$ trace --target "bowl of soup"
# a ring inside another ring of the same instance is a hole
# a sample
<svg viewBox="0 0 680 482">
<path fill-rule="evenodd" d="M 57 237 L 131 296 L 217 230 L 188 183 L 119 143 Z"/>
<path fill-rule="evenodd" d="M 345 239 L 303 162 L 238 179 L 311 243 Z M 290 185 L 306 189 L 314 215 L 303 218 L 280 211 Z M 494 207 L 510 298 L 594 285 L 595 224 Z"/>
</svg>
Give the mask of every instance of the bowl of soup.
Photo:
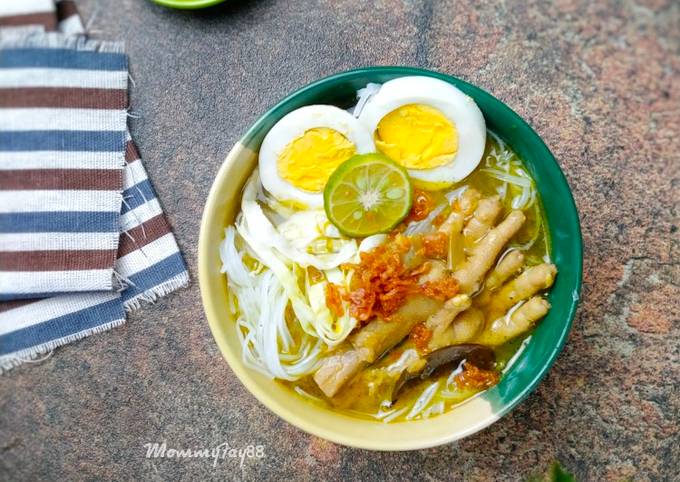
<svg viewBox="0 0 680 482">
<path fill-rule="evenodd" d="M 206 316 L 217 345 L 233 372 L 263 405 L 299 429 L 339 444 L 374 450 L 410 450 L 440 445 L 473 434 L 501 418 L 534 390 L 563 348 L 578 304 L 582 273 L 582 243 L 577 211 L 566 179 L 546 145 L 527 123 L 494 96 L 453 76 L 411 67 L 372 67 L 340 73 L 305 86 L 282 100 L 256 121 L 226 157 L 214 181 L 203 213 L 199 244 L 199 282 Z"/>
</svg>

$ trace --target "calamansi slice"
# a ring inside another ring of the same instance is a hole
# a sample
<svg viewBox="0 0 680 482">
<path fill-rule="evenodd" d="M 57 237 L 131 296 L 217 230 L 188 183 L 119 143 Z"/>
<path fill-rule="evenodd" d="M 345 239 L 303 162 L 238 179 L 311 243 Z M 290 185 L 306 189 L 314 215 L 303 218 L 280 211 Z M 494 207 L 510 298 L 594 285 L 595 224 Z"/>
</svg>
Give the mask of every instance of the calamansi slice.
<svg viewBox="0 0 680 482">
<path fill-rule="evenodd" d="M 329 220 L 345 235 L 353 237 L 363 237 L 392 230 L 409 212 L 412 204 L 412 188 L 407 170 L 380 153 L 356 155 L 339 165 L 330 177 L 324 189 L 324 207 Z"/>
</svg>

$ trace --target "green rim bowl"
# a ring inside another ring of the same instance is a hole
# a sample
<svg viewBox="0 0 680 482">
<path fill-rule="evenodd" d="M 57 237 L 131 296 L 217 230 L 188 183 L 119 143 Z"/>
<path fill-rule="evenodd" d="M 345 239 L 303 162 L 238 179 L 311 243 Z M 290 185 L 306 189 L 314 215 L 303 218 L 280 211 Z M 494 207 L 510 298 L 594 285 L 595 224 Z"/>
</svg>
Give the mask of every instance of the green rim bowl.
<svg viewBox="0 0 680 482">
<path fill-rule="evenodd" d="M 164 6 L 176 9 L 198 9 L 210 7 L 224 2 L 225 0 L 152 0 L 153 2 L 158 4 Z"/>
<path fill-rule="evenodd" d="M 209 194 L 202 218 L 198 252 L 199 280 L 204 309 L 215 340 L 233 372 L 257 399 L 280 417 L 307 432 L 334 442 L 354 447 L 377 450 L 408 450 L 430 447 L 457 440 L 483 429 L 507 413 L 534 390 L 551 366 L 564 345 L 574 318 L 582 282 L 582 241 L 577 210 L 567 182 L 554 157 L 536 132 L 509 107 L 483 90 L 452 76 L 410 67 L 370 67 L 336 74 L 308 85 L 288 96 L 259 118 L 230 152 L 219 171 Z M 228 311 L 226 278 L 222 273 L 218 247 L 224 236 L 224 228 L 232 222 L 239 208 L 242 186 L 257 163 L 257 152 L 264 135 L 284 115 L 304 105 L 322 103 L 348 107 L 355 102 L 355 91 L 370 82 L 382 83 L 408 74 L 434 77 L 454 85 L 473 98 L 484 114 L 488 128 L 505 140 L 521 157 L 535 180 L 547 217 L 552 257 L 559 274 L 548 296 L 552 309 L 536 328 L 528 342 L 499 384 L 446 413 L 431 419 L 387 424 L 352 417 L 306 402 L 291 391 L 245 366 L 242 361 L 241 350 L 232 316 Z"/>
</svg>

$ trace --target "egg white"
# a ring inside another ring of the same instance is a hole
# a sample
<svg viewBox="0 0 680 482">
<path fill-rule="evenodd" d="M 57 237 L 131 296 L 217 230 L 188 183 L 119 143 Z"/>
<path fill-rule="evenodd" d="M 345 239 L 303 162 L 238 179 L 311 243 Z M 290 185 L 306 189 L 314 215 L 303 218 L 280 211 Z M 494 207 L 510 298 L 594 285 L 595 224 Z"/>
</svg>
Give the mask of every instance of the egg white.
<svg viewBox="0 0 680 482">
<path fill-rule="evenodd" d="M 323 207 L 323 192 L 312 192 L 298 188 L 281 177 L 278 170 L 278 159 L 282 152 L 289 143 L 303 135 L 307 131 L 314 128 L 330 128 L 340 133 L 353 143 L 357 154 L 374 152 L 375 148 L 371 133 L 357 119 L 347 112 L 337 107 L 329 105 L 310 105 L 295 110 L 286 115 L 273 126 L 265 137 L 260 148 L 259 157 L 259 168 L 262 186 L 280 201 L 293 201 L 309 207 Z M 314 169 L 314 165 L 310 164 L 309 169 Z"/>
<path fill-rule="evenodd" d="M 391 80 L 382 85 L 379 91 L 370 98 L 362 110 L 359 119 L 373 136 L 382 118 L 399 107 L 410 104 L 424 104 L 437 109 L 455 125 L 458 137 L 458 149 L 453 159 L 445 165 L 428 169 L 408 169 L 409 175 L 414 179 L 438 186 L 454 184 L 468 176 L 478 165 L 483 155 L 486 141 L 486 124 L 482 113 L 473 99 L 452 85 L 439 79 L 422 76 L 408 76 Z"/>
</svg>

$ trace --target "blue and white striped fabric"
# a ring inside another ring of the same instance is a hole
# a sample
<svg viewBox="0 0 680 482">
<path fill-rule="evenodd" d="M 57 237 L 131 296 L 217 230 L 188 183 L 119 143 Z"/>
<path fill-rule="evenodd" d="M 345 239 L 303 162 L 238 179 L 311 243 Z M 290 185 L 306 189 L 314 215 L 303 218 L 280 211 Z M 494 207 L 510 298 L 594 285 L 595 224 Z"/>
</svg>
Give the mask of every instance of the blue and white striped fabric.
<svg viewBox="0 0 680 482">
<path fill-rule="evenodd" d="M 128 134 L 125 158 L 123 199 L 120 220 L 121 237 L 114 269 L 126 287 L 122 294 L 122 299 L 127 311 L 140 307 L 140 301 L 153 301 L 157 298 L 188 284 L 188 276 L 187 269 L 169 224 L 166 219 L 143 165 L 136 147 Z"/>
<path fill-rule="evenodd" d="M 22 18 L 40 20 L 41 26 L 0 31 L 0 373 L 62 345 L 123 323 L 127 312 L 189 283 L 184 261 L 127 128 L 127 58 L 120 44 L 91 41 L 83 36 L 44 31 L 53 26 L 77 33 L 83 27 L 71 1 L 63 0 L 52 12 L 52 20 L 45 0 L 28 0 L 41 8 L 39 14 L 9 9 L 14 17 L 3 20 L 3 10 L 8 4 L 0 3 L 0 25 L 18 26 Z"/>
<path fill-rule="evenodd" d="M 100 42 L 54 33 L 0 33 L 0 163 L 0 273 L 0 300 L 43 297 L 58 293 L 113 290 L 113 272 L 118 243 L 127 123 L 127 58 L 121 44 Z M 93 87 L 81 88 L 77 80 L 85 78 Z M 68 82 L 59 82 L 62 71 L 68 71 Z"/>
<path fill-rule="evenodd" d="M 125 313 L 119 292 L 65 295 L 38 300 L 0 303 L 0 324 L 0 372 L 34 359 L 40 355 L 68 343 L 92 334 L 108 330 L 125 322 Z"/>
</svg>

